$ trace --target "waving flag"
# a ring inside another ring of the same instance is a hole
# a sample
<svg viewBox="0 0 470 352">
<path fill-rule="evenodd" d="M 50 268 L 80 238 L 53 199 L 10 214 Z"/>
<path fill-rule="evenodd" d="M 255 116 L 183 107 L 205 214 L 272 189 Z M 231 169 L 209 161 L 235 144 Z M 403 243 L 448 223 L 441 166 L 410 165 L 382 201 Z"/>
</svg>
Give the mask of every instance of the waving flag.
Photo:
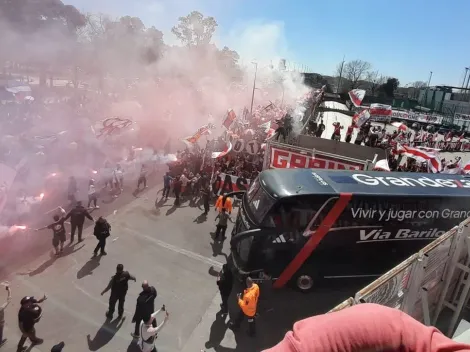
<svg viewBox="0 0 470 352">
<path fill-rule="evenodd" d="M 130 118 L 118 117 L 110 117 L 98 122 L 93 126 L 90 127 L 94 132 L 97 138 L 118 135 L 126 129 L 130 129 L 134 122 Z"/>
<path fill-rule="evenodd" d="M 429 168 L 432 173 L 437 173 L 441 171 L 442 167 L 440 159 L 438 153 L 421 150 L 422 149 L 399 145 L 399 149 L 397 145 L 397 152 L 404 155 L 415 159 L 421 162 L 427 162 Z"/>
<path fill-rule="evenodd" d="M 222 124 L 228 131 L 236 119 L 237 118 L 235 112 L 232 110 L 234 109 L 230 109 L 227 114 L 227 115 Z"/>
<path fill-rule="evenodd" d="M 186 137 L 182 139 L 182 142 L 186 144 L 188 147 L 192 147 L 199 140 L 201 136 L 205 135 L 209 135 L 212 133 L 211 130 L 217 128 L 212 123 L 208 123 L 208 124 L 201 127 L 191 136 Z"/>
<path fill-rule="evenodd" d="M 353 118 L 353 123 L 359 128 L 367 121 L 370 119 L 370 114 L 368 110 L 362 110 L 359 114 L 355 114 Z"/>
<path fill-rule="evenodd" d="M 454 163 L 451 164 L 446 166 L 442 173 L 449 174 L 460 174 L 465 173 L 465 171 L 462 160 L 460 159 Z"/>
<path fill-rule="evenodd" d="M 227 142 L 227 143 L 222 151 L 212 152 L 211 156 L 212 158 L 213 159 L 220 158 L 226 155 L 230 152 L 232 148 L 232 144 L 229 142 Z"/>
<path fill-rule="evenodd" d="M 271 121 L 269 121 L 267 122 L 262 124 L 258 126 L 259 128 L 263 129 L 265 133 L 268 133 L 271 128 Z"/>
<path fill-rule="evenodd" d="M 356 107 L 360 107 L 364 98 L 366 91 L 364 90 L 358 89 L 354 89 L 350 91 L 349 90 L 348 94 L 352 102 Z"/>
<path fill-rule="evenodd" d="M 378 161 L 377 161 L 373 169 L 373 171 L 386 171 L 390 172 L 390 168 L 387 159 L 382 159 Z"/>
</svg>

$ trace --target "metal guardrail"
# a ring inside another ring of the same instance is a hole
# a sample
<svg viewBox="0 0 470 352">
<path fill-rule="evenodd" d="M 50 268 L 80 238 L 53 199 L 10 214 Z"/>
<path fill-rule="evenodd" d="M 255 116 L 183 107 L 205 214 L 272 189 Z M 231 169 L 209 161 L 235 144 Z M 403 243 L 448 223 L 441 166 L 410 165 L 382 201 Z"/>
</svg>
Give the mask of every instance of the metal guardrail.
<svg viewBox="0 0 470 352">
<path fill-rule="evenodd" d="M 470 291 L 470 227 L 470 217 L 428 245 L 419 252 L 415 254 L 358 292 L 352 297 L 333 308 L 330 312 L 338 311 L 356 304 L 367 303 L 376 303 L 401 310 L 427 325 L 436 324 L 444 308 L 450 309 L 453 313 L 451 320 L 447 325 L 447 335 L 451 337 L 455 330 L 463 308 L 468 299 Z"/>
</svg>

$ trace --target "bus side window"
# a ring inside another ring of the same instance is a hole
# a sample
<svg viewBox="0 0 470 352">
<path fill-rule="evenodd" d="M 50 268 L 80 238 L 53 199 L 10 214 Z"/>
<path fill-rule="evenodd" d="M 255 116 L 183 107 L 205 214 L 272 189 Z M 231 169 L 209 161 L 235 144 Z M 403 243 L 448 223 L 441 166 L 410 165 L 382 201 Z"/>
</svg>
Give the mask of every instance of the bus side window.
<svg viewBox="0 0 470 352">
<path fill-rule="evenodd" d="M 318 208 L 322 208 L 319 213 L 314 215 L 315 216 L 315 220 L 313 222 L 310 227 L 310 231 L 316 231 L 327 215 L 335 204 L 335 200 L 330 200 L 332 201 L 326 201 L 328 202 L 322 209 L 323 205 Z"/>
</svg>

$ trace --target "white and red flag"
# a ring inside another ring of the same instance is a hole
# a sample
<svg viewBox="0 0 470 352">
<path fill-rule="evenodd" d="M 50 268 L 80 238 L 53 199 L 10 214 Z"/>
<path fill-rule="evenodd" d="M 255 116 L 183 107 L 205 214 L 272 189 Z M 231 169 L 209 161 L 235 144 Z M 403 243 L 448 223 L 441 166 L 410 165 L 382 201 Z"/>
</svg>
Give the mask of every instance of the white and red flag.
<svg viewBox="0 0 470 352">
<path fill-rule="evenodd" d="M 366 91 L 361 89 L 354 89 L 350 91 L 349 90 L 348 94 L 352 102 L 356 107 L 360 107 L 364 98 Z"/>
<path fill-rule="evenodd" d="M 397 154 L 402 154 L 408 157 L 413 158 L 421 162 L 427 162 L 429 169 L 432 173 L 437 173 L 441 171 L 442 167 L 439 154 L 434 152 L 427 151 L 417 148 L 407 146 L 403 146 L 397 143 Z"/>
<path fill-rule="evenodd" d="M 366 122 L 370 119 L 370 114 L 368 110 L 362 110 L 359 114 L 355 114 L 353 118 L 353 122 L 355 126 L 359 128 Z"/>
<path fill-rule="evenodd" d="M 225 145 L 223 150 L 219 151 L 212 152 L 211 156 L 213 160 L 214 159 L 221 158 L 229 153 L 232 149 L 232 144 L 229 142 L 228 141 Z"/>
<path fill-rule="evenodd" d="M 227 114 L 222 124 L 228 131 L 232 125 L 233 124 L 237 117 L 233 109 L 230 109 Z"/>
</svg>

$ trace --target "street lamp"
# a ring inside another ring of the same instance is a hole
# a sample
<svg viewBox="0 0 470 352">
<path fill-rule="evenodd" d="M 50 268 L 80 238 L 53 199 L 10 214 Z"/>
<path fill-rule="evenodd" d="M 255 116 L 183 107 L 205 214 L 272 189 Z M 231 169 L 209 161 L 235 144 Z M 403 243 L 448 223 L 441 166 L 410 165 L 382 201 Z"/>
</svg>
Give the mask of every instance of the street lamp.
<svg viewBox="0 0 470 352">
<path fill-rule="evenodd" d="M 254 96 L 256 87 L 256 83 L 257 73 L 258 63 L 254 62 L 251 63 L 255 65 L 255 72 L 253 84 L 252 95 L 250 110 L 250 118 L 252 118 L 252 114 L 254 101 Z"/>
</svg>

